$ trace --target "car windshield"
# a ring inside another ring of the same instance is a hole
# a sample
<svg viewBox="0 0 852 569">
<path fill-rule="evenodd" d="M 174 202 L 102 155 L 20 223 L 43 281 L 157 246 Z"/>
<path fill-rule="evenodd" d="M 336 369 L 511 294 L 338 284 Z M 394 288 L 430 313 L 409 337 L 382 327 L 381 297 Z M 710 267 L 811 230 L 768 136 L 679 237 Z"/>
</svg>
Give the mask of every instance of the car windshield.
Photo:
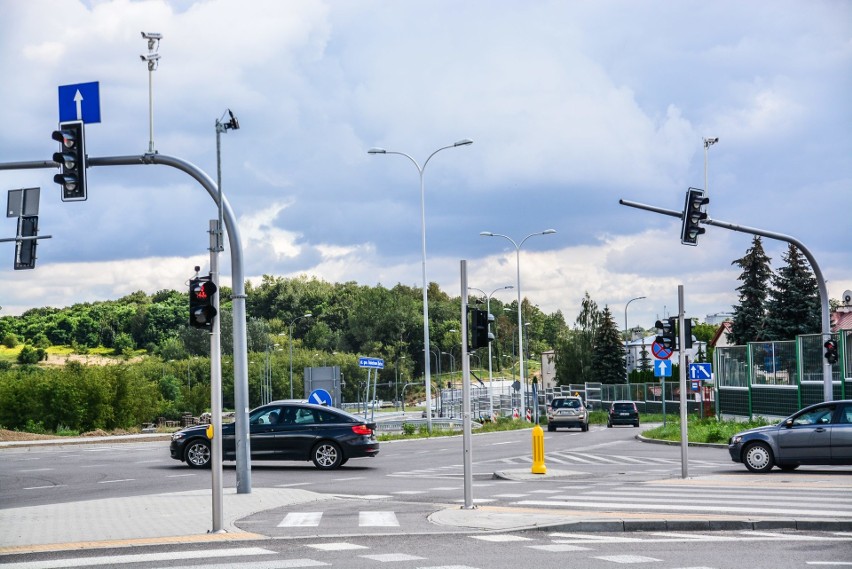
<svg viewBox="0 0 852 569">
<path fill-rule="evenodd" d="M 580 401 L 576 399 L 556 399 L 552 401 L 552 406 L 554 409 L 559 408 L 569 408 L 576 409 L 580 407 Z"/>
</svg>

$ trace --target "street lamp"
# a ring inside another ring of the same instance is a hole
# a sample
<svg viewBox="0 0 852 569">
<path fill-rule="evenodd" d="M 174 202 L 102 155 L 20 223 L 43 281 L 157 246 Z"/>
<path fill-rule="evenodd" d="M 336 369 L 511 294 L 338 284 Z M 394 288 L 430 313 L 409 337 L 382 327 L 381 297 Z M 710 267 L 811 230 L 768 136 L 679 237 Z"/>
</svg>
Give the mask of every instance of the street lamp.
<svg viewBox="0 0 852 569">
<path fill-rule="evenodd" d="M 294 399 L 293 384 L 293 342 L 292 338 L 293 330 L 293 326 L 295 322 L 301 319 L 313 317 L 311 313 L 307 313 L 303 315 L 298 317 L 297 317 L 290 321 L 289 326 L 289 333 L 288 340 L 290 352 L 290 371 L 290 399 Z"/>
<path fill-rule="evenodd" d="M 493 405 L 493 385 L 492 362 L 492 343 L 488 342 L 489 382 L 489 416 L 493 419 L 494 414 Z M 490 298 L 497 292 L 501 290 L 506 290 L 514 288 L 513 284 L 504 286 L 496 289 L 489 294 L 486 294 L 483 290 L 473 287 L 467 287 L 471 290 L 477 291 L 483 294 L 486 298 L 486 310 L 489 315 L 490 313 Z"/>
<path fill-rule="evenodd" d="M 439 148 L 430 154 L 421 167 L 416 160 L 406 153 L 394 151 L 388 151 L 382 148 L 372 148 L 368 150 L 368 154 L 396 154 L 408 158 L 418 170 L 420 181 L 421 221 L 422 276 L 422 288 L 424 343 L 425 352 L 430 352 L 427 291 L 428 285 L 426 270 L 426 239 L 424 171 L 430 159 L 439 152 L 446 149 L 469 145 L 474 142 L 469 139 L 462 139 L 451 145 Z M 425 357 L 424 377 L 427 401 L 431 401 L 431 380 L 430 359 Z M 427 405 L 427 429 L 431 434 L 432 428 L 431 407 Z"/>
<path fill-rule="evenodd" d="M 641 296 L 630 299 L 625 306 L 625 349 L 626 355 L 629 354 L 629 350 L 628 346 L 629 340 L 629 332 L 627 316 L 627 309 L 630 303 L 635 300 L 639 300 L 647 298 L 645 296 Z M 625 364 L 625 376 L 626 382 L 629 386 L 629 374 L 628 363 L 626 359 Z"/>
<path fill-rule="evenodd" d="M 548 229 L 543 231 L 530 234 L 518 243 L 506 235 L 484 231 L 480 233 L 481 236 L 496 237 L 502 237 L 512 243 L 516 250 L 517 279 L 518 319 L 518 347 L 519 351 L 523 352 L 523 334 L 522 311 L 521 282 L 520 284 L 520 250 L 525 241 L 533 236 L 555 234 L 556 229 Z M 523 364 L 523 355 L 520 360 L 521 362 L 519 369 L 521 388 L 521 392 L 520 417 L 525 419 L 526 413 L 524 397 L 525 383 Z"/>
</svg>

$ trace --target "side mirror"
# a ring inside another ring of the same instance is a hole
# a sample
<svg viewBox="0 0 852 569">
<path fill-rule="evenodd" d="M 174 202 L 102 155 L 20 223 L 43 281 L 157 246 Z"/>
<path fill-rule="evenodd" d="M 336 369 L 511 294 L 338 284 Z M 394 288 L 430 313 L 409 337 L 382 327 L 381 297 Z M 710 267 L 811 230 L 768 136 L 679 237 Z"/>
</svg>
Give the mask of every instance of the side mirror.
<svg viewBox="0 0 852 569">
<path fill-rule="evenodd" d="M 792 428 L 793 424 L 794 424 L 793 420 L 788 418 L 789 419 L 785 420 L 784 425 L 786 428 Z"/>
</svg>

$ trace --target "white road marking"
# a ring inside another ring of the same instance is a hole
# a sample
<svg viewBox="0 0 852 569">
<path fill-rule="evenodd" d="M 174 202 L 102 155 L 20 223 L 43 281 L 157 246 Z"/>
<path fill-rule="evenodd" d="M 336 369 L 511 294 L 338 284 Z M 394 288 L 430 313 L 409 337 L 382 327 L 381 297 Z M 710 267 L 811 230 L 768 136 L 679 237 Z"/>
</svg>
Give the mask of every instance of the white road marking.
<svg viewBox="0 0 852 569">
<path fill-rule="evenodd" d="M 399 523 L 394 512 L 390 511 L 361 511 L 359 514 L 359 527 L 398 527 Z"/>
<path fill-rule="evenodd" d="M 653 562 L 661 562 L 662 560 L 654 558 L 636 555 L 614 555 L 612 556 L 607 556 L 595 557 L 598 559 L 623 564 L 650 563 Z"/>
<path fill-rule="evenodd" d="M 322 512 L 289 512 L 278 525 L 277 527 L 315 527 L 319 525 L 322 516 Z"/>
<path fill-rule="evenodd" d="M 426 558 L 406 554 L 396 553 L 392 553 L 388 554 L 384 554 L 364 555 L 358 556 L 380 562 L 398 562 L 407 561 L 422 560 Z"/>
<path fill-rule="evenodd" d="M 306 546 L 324 551 L 339 551 L 363 549 L 369 549 L 365 546 L 343 542 L 332 542 L 334 543 L 310 544 Z"/>
<path fill-rule="evenodd" d="M 89 567 L 115 564 L 118 560 L 122 563 L 146 563 L 150 565 L 153 562 L 173 561 L 187 559 L 196 559 L 200 556 L 198 551 L 175 551 L 159 553 L 123 555 L 119 556 L 111 555 L 62 559 L 54 559 L 19 563 L 13 566 L 17 569 L 60 569 L 76 567 Z M 255 547 L 206 550 L 204 553 L 204 557 L 221 557 L 259 555 L 276 555 L 275 551 Z"/>
</svg>

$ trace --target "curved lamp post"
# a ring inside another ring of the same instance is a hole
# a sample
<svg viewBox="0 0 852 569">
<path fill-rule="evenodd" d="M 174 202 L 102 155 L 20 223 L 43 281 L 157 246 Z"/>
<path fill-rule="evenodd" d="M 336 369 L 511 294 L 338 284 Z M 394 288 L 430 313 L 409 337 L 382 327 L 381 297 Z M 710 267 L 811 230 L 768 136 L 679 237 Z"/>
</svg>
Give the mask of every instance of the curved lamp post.
<svg viewBox="0 0 852 569">
<path fill-rule="evenodd" d="M 293 326 L 295 322 L 301 319 L 308 318 L 312 317 L 312 313 L 307 313 L 303 315 L 295 318 L 289 323 L 289 335 L 288 339 L 290 354 L 290 368 L 289 372 L 290 376 L 290 399 L 294 399 L 293 382 L 293 341 L 292 337 L 293 331 Z"/>
<path fill-rule="evenodd" d="M 629 352 L 628 344 L 629 340 L 629 332 L 627 316 L 627 309 L 630 303 L 636 300 L 646 299 L 645 295 L 639 297 L 633 298 L 628 301 L 625 306 L 625 351 L 626 357 Z M 628 363 L 629 362 L 625 361 L 625 376 L 626 382 L 629 386 L 629 374 Z"/>
<path fill-rule="evenodd" d="M 556 229 L 548 229 L 543 231 L 534 233 L 528 235 L 518 243 L 506 235 L 484 231 L 480 233 L 481 236 L 496 237 L 502 237 L 509 241 L 516 249 L 517 280 L 518 320 L 518 341 L 519 351 L 523 351 L 522 297 L 521 295 L 520 272 L 520 250 L 525 241 L 534 236 L 541 235 L 556 234 Z M 522 420 L 525 420 L 526 413 L 525 404 L 525 381 L 523 356 L 520 358 L 519 373 L 521 388 L 521 403 L 520 416 Z"/>
<path fill-rule="evenodd" d="M 404 156 L 412 162 L 418 171 L 420 180 L 421 226 L 422 272 L 422 283 L 424 338 L 424 348 L 426 352 L 430 352 L 429 337 L 428 308 L 427 288 L 428 284 L 426 273 L 426 240 L 424 171 L 430 159 L 439 152 L 446 149 L 469 145 L 474 142 L 469 139 L 462 139 L 453 144 L 439 148 L 429 155 L 421 167 L 416 160 L 406 153 L 395 151 L 388 151 L 382 148 L 372 148 L 368 150 L 368 154 L 394 154 Z M 427 401 L 431 401 L 431 374 L 429 358 L 424 358 L 425 365 L 424 370 L 424 377 Z M 432 426 L 431 408 L 427 404 L 427 429 L 431 434 Z"/>
<path fill-rule="evenodd" d="M 488 342 L 489 382 L 489 415 L 492 419 L 494 415 L 493 404 L 493 385 L 492 362 L 492 342 Z M 477 291 L 483 294 L 486 298 L 486 310 L 489 315 L 490 313 L 490 298 L 497 292 L 501 290 L 507 290 L 515 287 L 512 285 L 507 285 L 496 289 L 489 294 L 486 294 L 483 290 L 473 287 L 467 287 L 471 290 Z"/>
</svg>

